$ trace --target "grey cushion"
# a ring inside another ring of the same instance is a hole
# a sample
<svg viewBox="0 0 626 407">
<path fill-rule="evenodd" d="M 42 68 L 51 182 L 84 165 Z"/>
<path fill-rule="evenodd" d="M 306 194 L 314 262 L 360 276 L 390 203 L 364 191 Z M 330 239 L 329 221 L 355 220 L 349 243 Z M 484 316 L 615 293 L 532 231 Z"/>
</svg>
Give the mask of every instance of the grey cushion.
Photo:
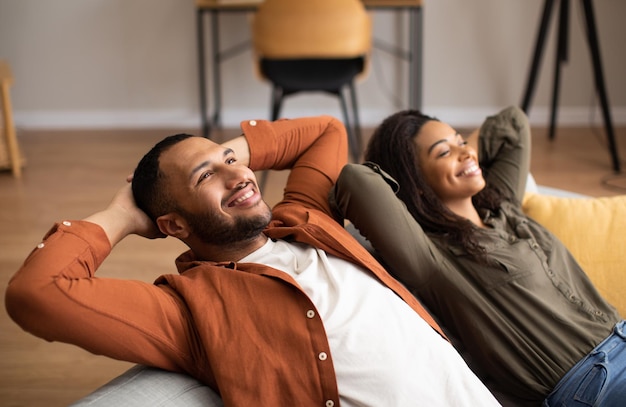
<svg viewBox="0 0 626 407">
<path fill-rule="evenodd" d="M 114 406 L 135 407 L 222 407 L 223 403 L 217 393 L 188 375 L 170 372 L 141 365 L 137 365 L 80 400 L 69 407 L 110 407 Z"/>
</svg>

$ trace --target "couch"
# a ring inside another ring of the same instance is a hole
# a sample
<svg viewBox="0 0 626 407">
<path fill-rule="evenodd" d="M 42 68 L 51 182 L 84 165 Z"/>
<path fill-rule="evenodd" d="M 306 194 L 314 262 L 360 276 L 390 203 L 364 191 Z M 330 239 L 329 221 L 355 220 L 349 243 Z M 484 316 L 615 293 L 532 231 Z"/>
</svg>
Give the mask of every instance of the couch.
<svg viewBox="0 0 626 407">
<path fill-rule="evenodd" d="M 529 177 L 526 196 L 523 203 L 524 211 L 531 217 L 546 227 L 563 241 L 588 273 L 603 295 L 619 309 L 621 316 L 626 316 L 626 294 L 625 257 L 623 251 L 626 246 L 626 195 L 622 196 L 601 198 L 591 198 L 558 189 L 537 186 L 533 178 Z M 191 377 L 181 374 L 168 372 L 158 369 L 137 365 L 72 405 L 70 407 L 105 407 L 114 406 L 137 407 L 211 407 L 223 405 L 219 396 L 212 390 Z M 368 244 L 365 240 L 357 236 L 363 244 Z M 512 405 L 506 401 L 504 405 Z"/>
</svg>

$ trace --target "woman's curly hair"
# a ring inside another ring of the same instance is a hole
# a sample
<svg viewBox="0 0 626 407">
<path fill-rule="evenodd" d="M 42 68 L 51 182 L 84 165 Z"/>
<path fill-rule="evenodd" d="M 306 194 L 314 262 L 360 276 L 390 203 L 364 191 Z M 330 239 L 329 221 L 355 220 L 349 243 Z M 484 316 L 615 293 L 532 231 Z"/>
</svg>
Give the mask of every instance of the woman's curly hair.
<svg viewBox="0 0 626 407">
<path fill-rule="evenodd" d="M 406 110 L 394 114 L 385 119 L 377 128 L 369 141 L 365 154 L 366 160 L 377 164 L 397 181 L 400 187 L 397 195 L 405 204 L 412 215 L 427 234 L 443 238 L 451 244 L 461 247 L 478 260 L 485 261 L 483 248 L 478 242 L 475 226 L 468 220 L 455 214 L 445 206 L 426 181 L 420 168 L 418 151 L 414 140 L 424 124 L 437 119 L 415 110 Z M 504 198 L 499 191 L 488 186 L 472 198 L 475 207 L 487 209 L 497 212 L 500 205 Z"/>
</svg>

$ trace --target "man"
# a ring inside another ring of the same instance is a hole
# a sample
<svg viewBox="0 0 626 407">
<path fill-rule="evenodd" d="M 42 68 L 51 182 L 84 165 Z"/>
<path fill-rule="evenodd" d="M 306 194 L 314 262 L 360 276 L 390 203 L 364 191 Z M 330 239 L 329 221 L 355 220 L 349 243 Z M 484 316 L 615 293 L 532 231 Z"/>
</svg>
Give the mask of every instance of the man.
<svg viewBox="0 0 626 407">
<path fill-rule="evenodd" d="M 42 338 L 76 344 L 92 352 L 192 375 L 220 392 L 225 406 L 271 405 L 296 406 L 378 406 L 433 405 L 498 405 L 494 398 L 466 366 L 421 304 L 331 217 L 327 196 L 347 158 L 347 138 L 342 123 L 325 116 L 272 122 L 252 121 L 242 123 L 243 135 L 220 145 L 204 138 L 181 135 L 172 136 L 157 144 L 139 163 L 131 185 L 121 189 L 107 208 L 80 221 L 65 221 L 54 227 L 10 282 L 6 296 L 7 309 L 14 320 L 25 329 Z M 161 276 L 153 285 L 135 281 L 97 278 L 94 274 L 116 243 L 132 233 L 147 237 L 174 236 L 191 248 L 177 259 L 178 274 Z M 282 201 L 271 212 L 258 190 L 253 170 L 291 169 Z"/>
</svg>

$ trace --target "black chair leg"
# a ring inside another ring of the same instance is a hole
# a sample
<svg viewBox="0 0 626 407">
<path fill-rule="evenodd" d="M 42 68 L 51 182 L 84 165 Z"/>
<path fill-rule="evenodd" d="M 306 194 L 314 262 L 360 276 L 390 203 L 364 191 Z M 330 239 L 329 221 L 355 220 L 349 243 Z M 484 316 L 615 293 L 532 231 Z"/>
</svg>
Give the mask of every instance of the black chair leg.
<svg viewBox="0 0 626 407">
<path fill-rule="evenodd" d="M 272 87 L 271 104 L 271 114 L 270 116 L 272 121 L 277 120 L 279 117 L 282 106 L 283 96 L 284 98 L 284 93 L 283 89 L 277 86 Z"/>
<path fill-rule="evenodd" d="M 356 90 L 353 82 L 350 82 L 348 86 L 350 91 L 352 108 L 353 108 L 354 134 L 355 132 L 354 149 L 356 150 L 357 162 L 361 155 L 363 150 L 362 142 L 362 137 L 357 101 Z"/>
<path fill-rule="evenodd" d="M 343 94 L 342 89 L 339 89 L 336 93 L 340 101 L 341 109 L 343 113 L 344 121 L 345 126 L 347 131 L 349 143 L 349 149 L 352 156 L 354 162 L 358 162 L 358 152 L 355 145 L 355 137 L 354 130 L 352 126 L 348 111 L 346 100 Z"/>
</svg>

